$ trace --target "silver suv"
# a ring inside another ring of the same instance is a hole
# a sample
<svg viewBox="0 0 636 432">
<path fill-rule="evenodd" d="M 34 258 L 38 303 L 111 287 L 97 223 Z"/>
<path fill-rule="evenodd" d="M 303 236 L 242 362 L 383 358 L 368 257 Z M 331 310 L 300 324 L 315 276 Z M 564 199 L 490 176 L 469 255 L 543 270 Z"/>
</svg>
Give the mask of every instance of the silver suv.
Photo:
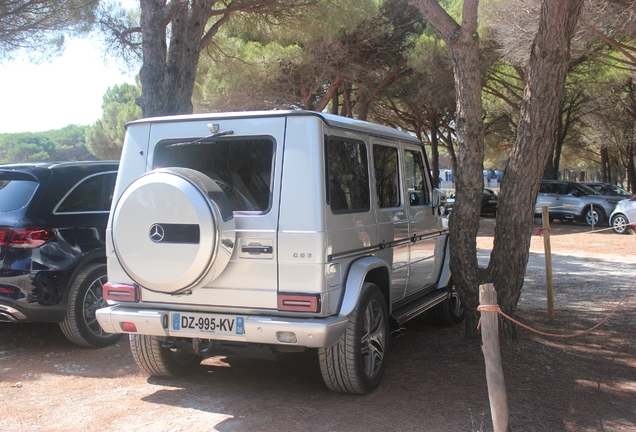
<svg viewBox="0 0 636 432">
<path fill-rule="evenodd" d="M 566 181 L 544 180 L 541 184 L 535 207 L 535 217 L 541 217 L 542 207 L 547 205 L 550 219 L 558 219 L 562 222 L 582 221 L 589 225 L 593 224 L 597 226 L 605 222 L 614 209 L 616 205 L 621 199 L 620 197 L 606 196 L 602 195 L 593 189 L 580 183 Z"/>
<path fill-rule="evenodd" d="M 317 348 L 322 375 L 327 386 L 334 391 L 362 394 L 377 388 L 386 368 L 390 330 L 425 312 L 444 325 L 462 322 L 463 308 L 454 290 L 449 268 L 448 230 L 439 210 L 444 204 L 444 192 L 431 187 L 430 169 L 421 143 L 408 134 L 375 124 L 314 112 L 267 112 L 213 114 L 147 119 L 129 123 L 107 232 L 108 280 L 103 292 L 110 305 L 96 312 L 100 325 L 109 333 L 129 333 L 132 352 L 139 367 L 152 376 L 176 376 L 187 372 L 206 355 L 254 354 L 274 356 Z"/>
</svg>

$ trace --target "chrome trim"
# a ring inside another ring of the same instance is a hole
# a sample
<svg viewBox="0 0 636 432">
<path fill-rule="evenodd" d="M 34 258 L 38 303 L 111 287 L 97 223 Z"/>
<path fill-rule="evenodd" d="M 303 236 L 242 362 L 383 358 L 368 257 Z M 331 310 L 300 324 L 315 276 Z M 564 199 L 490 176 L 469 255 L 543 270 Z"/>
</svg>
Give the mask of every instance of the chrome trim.
<svg viewBox="0 0 636 432">
<path fill-rule="evenodd" d="M 327 258 L 327 262 L 331 262 L 337 259 L 349 257 L 354 257 L 354 256 L 391 248 L 410 243 L 416 243 L 423 240 L 427 240 L 432 238 L 436 238 L 449 232 L 449 229 L 445 229 L 421 235 L 415 235 L 411 237 L 396 240 L 389 242 L 382 242 L 378 244 L 362 248 L 330 254 Z"/>
<path fill-rule="evenodd" d="M 27 317 L 19 311 L 18 310 L 8 306 L 2 305 L 0 305 L 0 315 L 8 315 L 10 319 L 14 319 L 14 321 L 23 320 L 27 320 Z"/>
</svg>

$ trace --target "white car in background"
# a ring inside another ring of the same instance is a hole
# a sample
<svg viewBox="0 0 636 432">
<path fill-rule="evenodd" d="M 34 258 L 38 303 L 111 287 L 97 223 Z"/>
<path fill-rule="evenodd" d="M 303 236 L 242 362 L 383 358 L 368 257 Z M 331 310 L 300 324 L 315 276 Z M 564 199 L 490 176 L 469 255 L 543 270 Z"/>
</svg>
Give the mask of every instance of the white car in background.
<svg viewBox="0 0 636 432">
<path fill-rule="evenodd" d="M 609 217 L 610 225 L 616 233 L 622 234 L 629 233 L 631 229 L 636 228 L 636 194 L 632 198 L 623 200 L 619 202 L 614 210 Z"/>
</svg>

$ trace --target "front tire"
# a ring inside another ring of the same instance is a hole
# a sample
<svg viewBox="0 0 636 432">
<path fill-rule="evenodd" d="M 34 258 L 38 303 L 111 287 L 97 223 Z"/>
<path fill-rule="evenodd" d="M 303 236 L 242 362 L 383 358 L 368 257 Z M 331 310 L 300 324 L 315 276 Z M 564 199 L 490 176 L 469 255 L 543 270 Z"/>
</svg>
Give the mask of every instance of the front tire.
<svg viewBox="0 0 636 432">
<path fill-rule="evenodd" d="M 355 394 L 366 394 L 378 387 L 383 377 L 387 362 L 389 331 L 388 310 L 385 299 L 377 285 L 370 283 L 365 283 L 362 288 L 359 301 L 355 308 L 349 316 L 349 321 L 345 333 L 337 343 L 330 347 L 318 349 L 319 361 L 324 382 L 331 391 Z"/>
<path fill-rule="evenodd" d="M 166 377 L 171 378 L 183 376 L 192 372 L 194 368 L 200 364 L 202 358 L 195 354 L 186 353 L 177 348 L 164 347 L 162 342 L 158 337 L 146 335 L 130 334 L 130 345 L 132 354 L 135 361 L 140 368 L 150 376 L 157 377 Z"/>
<path fill-rule="evenodd" d="M 614 215 L 611 221 L 611 225 L 615 233 L 622 234 L 627 234 L 629 231 L 629 222 L 624 214 L 618 214 Z"/>
<path fill-rule="evenodd" d="M 110 346 L 120 340 L 123 334 L 111 334 L 104 332 L 96 319 L 95 313 L 97 309 L 108 305 L 103 298 L 103 286 L 107 279 L 107 268 L 105 264 L 92 264 L 85 267 L 72 282 L 68 287 L 69 291 L 68 305 L 65 320 L 59 324 L 63 333 L 70 341 L 78 345 L 94 348 Z"/>
</svg>

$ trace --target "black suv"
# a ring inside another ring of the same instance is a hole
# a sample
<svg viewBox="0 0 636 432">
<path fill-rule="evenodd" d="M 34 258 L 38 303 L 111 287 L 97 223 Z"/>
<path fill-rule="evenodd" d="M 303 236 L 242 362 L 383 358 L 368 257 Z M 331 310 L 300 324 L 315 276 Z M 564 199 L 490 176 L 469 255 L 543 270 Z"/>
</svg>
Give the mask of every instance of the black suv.
<svg viewBox="0 0 636 432">
<path fill-rule="evenodd" d="M 118 162 L 93 162 L 35 163 L 0 165 L 0 322 L 26 322 L 30 321 L 57 322 L 68 339 L 77 344 L 90 347 L 103 347 L 115 342 L 122 336 L 104 333 L 95 319 L 95 310 L 105 305 L 102 295 L 102 284 L 106 282 L 105 232 L 118 169 Z"/>
</svg>

